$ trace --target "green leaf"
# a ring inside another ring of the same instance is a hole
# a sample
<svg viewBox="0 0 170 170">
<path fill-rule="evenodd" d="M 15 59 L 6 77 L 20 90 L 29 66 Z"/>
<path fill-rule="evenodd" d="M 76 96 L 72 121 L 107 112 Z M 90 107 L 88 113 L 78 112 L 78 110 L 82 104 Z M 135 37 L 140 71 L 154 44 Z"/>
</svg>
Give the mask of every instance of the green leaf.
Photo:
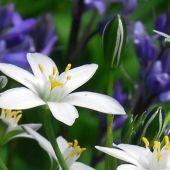
<svg viewBox="0 0 170 170">
<path fill-rule="evenodd" d="M 153 108 L 149 113 L 147 116 L 146 121 L 145 119 L 145 124 L 143 130 L 142 136 L 146 136 L 149 140 L 152 140 L 156 138 L 159 138 L 161 134 L 163 126 L 163 123 L 162 108 L 160 107 L 156 108 Z"/>
<path fill-rule="evenodd" d="M 102 37 L 103 41 L 104 56 L 108 65 L 110 68 L 117 67 L 120 65 L 120 61 L 121 55 L 126 44 L 126 39 L 127 35 L 126 31 L 126 27 L 124 19 L 120 15 L 116 15 L 112 20 L 107 23 L 104 29 Z"/>
</svg>

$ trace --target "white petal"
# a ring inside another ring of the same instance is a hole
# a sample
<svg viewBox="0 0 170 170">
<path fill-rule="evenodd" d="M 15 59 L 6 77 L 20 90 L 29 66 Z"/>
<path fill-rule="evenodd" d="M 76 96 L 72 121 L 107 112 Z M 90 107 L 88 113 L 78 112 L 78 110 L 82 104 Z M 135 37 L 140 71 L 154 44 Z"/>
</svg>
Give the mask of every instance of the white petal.
<svg viewBox="0 0 170 170">
<path fill-rule="evenodd" d="M 139 163 L 143 166 L 141 167 L 148 167 L 149 165 L 149 161 L 148 156 L 149 158 L 149 154 L 151 154 L 150 150 L 143 147 L 142 147 L 135 145 L 125 144 L 121 144 L 117 145 L 113 144 L 113 146 L 125 151 L 128 154 L 139 162 L 141 162 Z"/>
<path fill-rule="evenodd" d="M 48 102 L 49 107 L 54 117 L 58 120 L 70 126 L 74 123 L 75 119 L 78 118 L 78 113 L 75 107 L 67 103 Z"/>
<path fill-rule="evenodd" d="M 70 75 L 71 77 L 71 79 L 67 81 L 66 85 L 65 83 L 63 95 L 64 96 L 81 86 L 85 83 L 93 76 L 96 71 L 98 67 L 98 65 L 96 64 L 88 64 L 86 65 L 82 65 L 84 66 L 77 67 L 68 71 L 67 73 L 63 72 L 59 77 L 59 81 L 61 81 L 61 82 L 65 81 L 67 76 Z"/>
<path fill-rule="evenodd" d="M 0 63 L 0 71 L 2 72 L 11 78 L 22 84 L 35 92 L 36 92 L 36 91 L 35 87 L 37 83 L 35 77 L 29 72 L 21 68 L 11 64 Z"/>
<path fill-rule="evenodd" d="M 70 168 L 69 166 L 69 170 L 94 170 L 96 169 L 92 168 L 91 167 L 84 164 L 80 162 L 74 162 L 71 166 Z"/>
<path fill-rule="evenodd" d="M 145 170 L 147 169 L 140 168 L 133 165 L 127 164 L 123 164 L 125 165 L 121 165 L 116 169 L 119 170 Z"/>
<path fill-rule="evenodd" d="M 63 153 L 68 147 L 69 146 L 67 141 L 61 136 L 60 135 L 57 139 L 57 143 L 60 149 L 61 153 Z"/>
<path fill-rule="evenodd" d="M 62 101 L 67 102 L 73 105 L 87 108 L 101 112 L 105 113 L 116 114 L 126 114 L 122 106 L 116 100 L 109 96 L 97 93 L 89 92 L 75 92 L 77 93 L 72 93 L 65 97 Z"/>
<path fill-rule="evenodd" d="M 43 105 L 46 103 L 34 93 L 30 90 L 26 88 L 22 87 L 18 87 L 20 88 L 14 88 L 6 91 L 2 93 L 1 92 L 0 99 L 0 108 L 13 109 L 18 109 L 16 110 L 32 108 L 38 106 Z"/>
<path fill-rule="evenodd" d="M 132 157 L 127 153 L 119 149 L 114 148 L 110 148 L 106 147 L 95 146 L 95 148 L 107 154 L 119 159 L 133 164 L 139 167 L 142 167 L 138 161 Z"/>
<path fill-rule="evenodd" d="M 39 68 L 39 64 L 41 64 L 42 65 L 44 69 L 44 74 L 47 76 L 45 77 L 49 77 L 49 76 L 52 72 L 53 71 L 53 67 L 55 67 L 57 72 L 58 72 L 58 71 L 57 67 L 51 58 L 45 55 L 38 53 L 28 53 L 27 55 L 27 59 L 35 76 L 40 80 L 42 80 L 42 73 Z"/>
<path fill-rule="evenodd" d="M 154 32 L 164 37 L 169 39 L 170 37 L 168 34 L 155 30 L 153 30 Z"/>
<path fill-rule="evenodd" d="M 26 126 L 22 126 L 25 130 L 26 132 L 32 136 L 33 136 L 33 137 L 45 151 L 52 157 L 57 161 L 57 159 L 55 155 L 54 151 L 49 141 L 38 133 L 30 128 L 31 127 Z"/>
</svg>

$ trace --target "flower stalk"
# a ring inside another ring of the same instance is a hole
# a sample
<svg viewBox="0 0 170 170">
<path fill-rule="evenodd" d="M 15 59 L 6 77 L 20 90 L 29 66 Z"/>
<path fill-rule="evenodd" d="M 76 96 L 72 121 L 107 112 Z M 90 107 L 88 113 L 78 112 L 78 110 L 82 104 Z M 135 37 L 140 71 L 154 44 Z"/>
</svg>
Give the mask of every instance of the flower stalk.
<svg viewBox="0 0 170 170">
<path fill-rule="evenodd" d="M 114 115 L 110 114 L 108 114 L 107 117 L 107 125 L 106 140 L 106 145 L 107 147 L 111 147 L 113 142 L 113 134 L 112 130 L 113 124 Z M 107 94 L 110 96 L 112 96 L 113 92 L 113 70 L 111 69 L 109 69 L 109 74 L 108 83 Z M 106 155 L 105 162 L 105 170 L 115 169 L 113 168 L 114 166 L 114 162 L 113 157 L 109 156 L 110 155 Z"/>
<path fill-rule="evenodd" d="M 3 170 L 8 170 L 8 169 L 0 157 L 0 169 Z"/>
<path fill-rule="evenodd" d="M 57 143 L 56 140 L 54 132 L 52 125 L 51 119 L 50 115 L 51 117 L 51 113 L 50 113 L 47 108 L 46 111 L 44 114 L 44 125 L 46 133 L 51 144 L 53 148 L 59 163 L 62 169 L 63 170 L 69 170 L 64 159 Z"/>
</svg>

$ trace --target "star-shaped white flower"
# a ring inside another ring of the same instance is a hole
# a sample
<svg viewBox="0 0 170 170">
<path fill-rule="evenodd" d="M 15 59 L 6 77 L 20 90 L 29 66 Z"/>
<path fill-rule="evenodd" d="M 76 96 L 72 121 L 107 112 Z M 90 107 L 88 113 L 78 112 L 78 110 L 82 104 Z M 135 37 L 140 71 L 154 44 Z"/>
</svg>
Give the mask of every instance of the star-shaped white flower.
<svg viewBox="0 0 170 170">
<path fill-rule="evenodd" d="M 77 159 L 80 157 L 81 153 L 85 151 L 86 149 L 87 148 L 82 148 L 78 145 L 78 141 L 76 140 L 73 141 L 75 142 L 68 142 L 61 136 L 57 138 L 56 141 L 62 154 L 64 159 L 65 159 L 66 163 L 69 168 L 69 170 L 94 170 L 94 169 L 80 162 L 77 162 Z M 30 128 L 26 126 L 23 126 L 23 127 L 28 133 L 28 134 L 32 135 L 32 136 L 46 152 L 49 154 L 50 158 L 51 158 L 58 162 L 57 158 L 51 145 L 49 141 L 38 133 Z M 62 170 L 61 168 L 60 166 L 60 170 Z"/>
<path fill-rule="evenodd" d="M 101 94 L 89 92 L 80 92 L 70 93 L 85 83 L 93 76 L 97 69 L 97 64 L 89 64 L 81 66 L 76 68 L 70 69 L 71 64 L 68 65 L 63 73 L 59 74 L 57 67 L 53 61 L 48 57 L 44 55 L 37 53 L 30 53 L 26 55 L 32 70 L 33 74 L 23 69 L 11 64 L 0 63 L 0 71 L 1 71 L 8 76 L 22 84 L 27 87 L 15 88 L 8 90 L 1 94 L 0 99 L 0 108 L 19 109 L 26 109 L 38 106 L 47 104 L 52 113 L 55 118 L 64 123 L 68 125 L 72 125 L 78 116 L 78 111 L 74 106 L 86 107 L 94 110 L 106 113 L 115 114 L 126 114 L 123 108 L 116 100 L 111 97 Z"/>
<path fill-rule="evenodd" d="M 24 124 L 18 125 L 18 123 L 22 116 L 21 111 L 14 111 L 6 109 L 2 109 L 0 116 L 0 145 L 2 145 L 6 143 L 12 139 L 14 138 L 23 137 L 28 138 L 32 138 L 32 136 L 27 134 L 23 129 L 21 126 L 24 125 L 26 127 L 33 128 L 31 129 L 38 130 L 41 126 L 41 124 L 34 124 L 32 123 L 28 124 Z"/>
<path fill-rule="evenodd" d="M 153 146 L 153 150 L 150 150 L 149 147 L 149 142 L 144 136 L 143 140 L 146 146 L 146 148 L 135 145 L 125 144 L 121 144 L 117 145 L 113 144 L 114 148 L 103 147 L 97 146 L 95 148 L 105 153 L 124 161 L 129 163 L 131 164 L 125 164 L 118 166 L 117 170 L 169 170 L 170 168 L 170 144 L 169 137 L 167 136 L 165 136 L 165 142 L 164 140 L 165 145 L 161 148 L 161 143 L 157 141 L 154 141 Z"/>
</svg>

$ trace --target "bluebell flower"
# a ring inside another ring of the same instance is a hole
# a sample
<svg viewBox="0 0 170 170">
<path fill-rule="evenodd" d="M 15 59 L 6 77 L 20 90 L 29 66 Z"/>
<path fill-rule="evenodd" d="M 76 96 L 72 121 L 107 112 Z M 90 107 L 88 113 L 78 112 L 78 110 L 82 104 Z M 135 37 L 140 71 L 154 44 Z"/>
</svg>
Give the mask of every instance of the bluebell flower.
<svg viewBox="0 0 170 170">
<path fill-rule="evenodd" d="M 137 55 L 141 64 L 141 66 L 145 68 L 146 67 L 157 57 L 158 50 L 154 44 L 153 38 L 149 36 L 146 31 L 144 25 L 140 22 L 136 22 L 134 25 L 134 43 Z"/>
<path fill-rule="evenodd" d="M 52 48 L 57 39 L 55 30 L 54 25 L 53 25 L 51 16 L 49 15 L 36 19 L 35 18 L 23 19 L 22 18 L 19 13 L 16 12 L 13 4 L 10 4 L 4 7 L 0 7 L 0 62 L 2 62 L 14 64 L 23 68 L 28 69 L 29 67 L 26 57 L 27 52 L 40 52 L 47 55 L 52 51 Z"/>
<path fill-rule="evenodd" d="M 87 6 L 85 7 L 89 9 L 90 8 L 95 8 L 98 12 L 98 13 L 102 15 L 102 13 L 103 15 L 106 10 L 106 1 L 104 0 L 84 0 L 84 4 Z"/>
</svg>

